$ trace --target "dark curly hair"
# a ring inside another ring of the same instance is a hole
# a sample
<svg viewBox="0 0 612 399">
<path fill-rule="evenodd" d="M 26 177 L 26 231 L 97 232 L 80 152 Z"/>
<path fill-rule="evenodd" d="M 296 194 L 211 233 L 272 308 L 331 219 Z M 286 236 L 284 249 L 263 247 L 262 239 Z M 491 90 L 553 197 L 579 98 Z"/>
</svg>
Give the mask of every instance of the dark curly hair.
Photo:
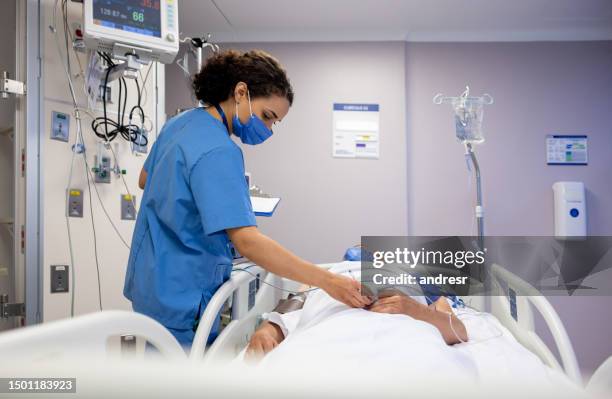
<svg viewBox="0 0 612 399">
<path fill-rule="evenodd" d="M 251 98 L 266 97 L 273 95 L 284 97 L 292 104 L 294 96 L 293 90 L 285 71 L 278 60 L 262 50 L 253 50 L 246 52 L 241 52 L 234 50 L 227 50 L 210 57 L 199 73 L 195 75 L 192 85 L 197 99 L 208 105 L 215 105 L 228 99 L 239 82 L 246 82 Z"/>
</svg>

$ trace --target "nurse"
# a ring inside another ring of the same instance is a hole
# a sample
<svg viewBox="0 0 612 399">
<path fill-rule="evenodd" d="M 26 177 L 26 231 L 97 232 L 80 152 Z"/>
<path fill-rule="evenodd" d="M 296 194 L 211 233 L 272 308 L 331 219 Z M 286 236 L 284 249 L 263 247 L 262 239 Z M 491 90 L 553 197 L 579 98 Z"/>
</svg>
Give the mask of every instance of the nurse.
<svg viewBox="0 0 612 399">
<path fill-rule="evenodd" d="M 298 257 L 273 240 L 258 231 L 250 200 L 241 148 L 230 138 L 233 133 L 243 144 L 256 145 L 262 143 L 272 135 L 272 126 L 286 117 L 293 100 L 293 92 L 285 71 L 276 59 L 262 51 L 239 52 L 230 50 L 211 57 L 193 80 L 194 93 L 204 106 L 181 113 L 168 121 L 154 144 L 141 172 L 139 184 L 144 191 L 133 237 L 123 293 L 132 303 L 134 311 L 150 316 L 165 326 L 184 347 L 191 346 L 200 317 L 214 293 L 229 278 L 232 267 L 231 243 L 244 256 L 275 274 L 310 285 L 320 287 L 336 299 L 352 307 L 363 307 L 371 301 L 360 294 L 360 284 L 355 280 L 326 271 Z M 213 327 L 210 342 L 217 336 L 219 324 L 218 319 Z"/>
</svg>

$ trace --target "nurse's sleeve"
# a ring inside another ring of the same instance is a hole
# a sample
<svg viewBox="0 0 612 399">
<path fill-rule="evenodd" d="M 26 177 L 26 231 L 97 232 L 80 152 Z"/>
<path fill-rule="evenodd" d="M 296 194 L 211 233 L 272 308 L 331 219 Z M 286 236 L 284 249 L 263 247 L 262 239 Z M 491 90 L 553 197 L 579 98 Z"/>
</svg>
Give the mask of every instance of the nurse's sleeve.
<svg viewBox="0 0 612 399">
<path fill-rule="evenodd" d="M 156 155 L 158 144 L 157 146 L 157 141 L 155 141 L 152 146 L 150 151 L 144 163 L 143 168 L 147 173 L 151 173 L 151 169 L 153 162 L 154 164 L 154 159 Z"/>
<path fill-rule="evenodd" d="M 210 151 L 203 155 L 191 169 L 189 180 L 190 185 L 197 207 L 199 211 L 204 232 L 209 235 L 225 229 L 256 225 L 244 172 L 244 162 L 239 148 L 221 147 Z"/>
</svg>

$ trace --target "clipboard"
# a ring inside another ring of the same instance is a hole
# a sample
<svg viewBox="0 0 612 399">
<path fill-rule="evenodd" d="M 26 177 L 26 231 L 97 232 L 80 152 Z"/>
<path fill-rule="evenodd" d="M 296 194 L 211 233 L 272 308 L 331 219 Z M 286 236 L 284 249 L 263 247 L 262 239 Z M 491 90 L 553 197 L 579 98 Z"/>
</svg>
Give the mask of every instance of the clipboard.
<svg viewBox="0 0 612 399">
<path fill-rule="evenodd" d="M 274 213 L 281 199 L 282 198 L 268 197 L 250 196 L 252 206 L 255 216 L 271 217 Z"/>
</svg>

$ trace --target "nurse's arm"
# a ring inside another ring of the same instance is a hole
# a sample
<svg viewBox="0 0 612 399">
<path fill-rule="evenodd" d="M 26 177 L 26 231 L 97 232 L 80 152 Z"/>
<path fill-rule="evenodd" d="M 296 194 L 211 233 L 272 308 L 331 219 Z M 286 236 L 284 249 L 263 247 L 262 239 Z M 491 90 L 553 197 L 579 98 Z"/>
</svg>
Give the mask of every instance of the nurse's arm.
<svg viewBox="0 0 612 399">
<path fill-rule="evenodd" d="M 147 178 L 147 173 L 145 169 L 143 168 L 142 167 L 139 177 L 138 184 L 139 188 L 144 190 Z"/>
<path fill-rule="evenodd" d="M 248 226 L 227 230 L 228 236 L 239 253 L 269 271 L 280 276 L 312 286 L 322 287 L 327 284 L 331 274 L 315 265 L 305 261 L 292 253 L 270 238 L 261 233 L 255 226 Z"/>
<path fill-rule="evenodd" d="M 226 230 L 230 239 L 240 254 L 269 271 L 277 275 L 312 286 L 320 287 L 334 298 L 352 307 L 362 307 L 368 305 L 371 301 L 360 294 L 360 283 L 347 277 L 332 273 L 300 258 L 292 253 L 270 238 L 261 233 L 254 225 Z"/>
</svg>

